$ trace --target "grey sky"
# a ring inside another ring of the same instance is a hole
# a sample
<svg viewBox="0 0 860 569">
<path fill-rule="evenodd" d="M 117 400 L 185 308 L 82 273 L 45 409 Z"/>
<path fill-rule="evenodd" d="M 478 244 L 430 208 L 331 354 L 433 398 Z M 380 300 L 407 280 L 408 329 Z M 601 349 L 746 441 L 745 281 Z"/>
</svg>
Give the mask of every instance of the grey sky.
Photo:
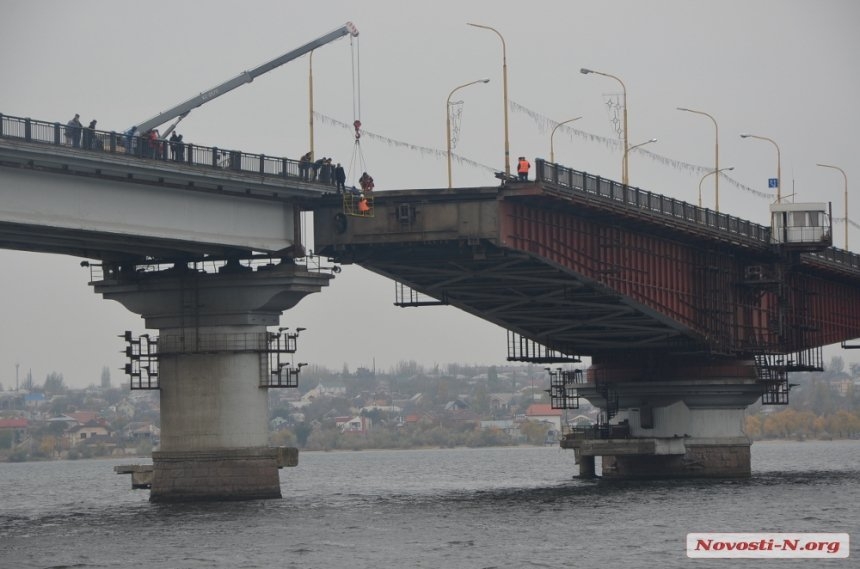
<svg viewBox="0 0 860 569">
<path fill-rule="evenodd" d="M 720 185 L 720 211 L 768 223 L 767 178 L 776 176 L 776 151 L 768 142 L 738 138 L 743 131 L 775 139 L 781 150 L 783 195 L 797 192 L 796 201 L 833 201 L 835 217 L 842 218 L 842 179 L 838 172 L 815 166 L 818 161 L 841 166 L 849 176 L 849 189 L 860 181 L 855 165 L 860 118 L 860 73 L 858 69 L 860 4 L 852 0 L 721 0 L 469 2 L 441 0 L 424 3 L 392 1 L 284 2 L 141 2 L 5 0 L 0 7 L 4 27 L 0 39 L 0 113 L 64 122 L 76 113 L 106 130 L 122 130 L 241 72 L 284 53 L 351 20 L 360 30 L 361 122 L 370 134 L 362 140 L 363 156 L 379 190 L 442 187 L 447 183 L 446 161 L 432 149 L 445 149 L 445 99 L 454 87 L 486 76 L 492 82 L 461 89 L 453 99 L 465 101 L 457 153 L 482 165 L 503 169 L 501 43 L 495 33 L 465 25 L 472 21 L 496 28 L 506 38 L 510 100 L 520 106 L 509 114 L 511 155 L 549 158 L 549 130 L 533 113 L 557 121 L 584 116 L 573 125 L 581 134 L 560 129 L 554 138 L 556 162 L 620 180 L 622 155 L 617 144 L 604 96 L 620 92 L 615 80 L 578 73 L 583 66 L 619 76 L 628 90 L 630 145 L 658 138 L 645 148 L 658 156 L 630 153 L 630 184 L 695 203 L 702 171 L 684 165 L 713 166 L 714 128 L 708 118 L 675 110 L 680 106 L 711 113 L 720 125 L 720 167 L 736 167 Z M 77 259 L 0 250 L 0 384 L 14 386 L 16 361 L 40 383 L 50 371 L 62 372 L 70 386 L 98 383 L 102 365 L 111 366 L 114 384 L 123 381 L 120 334 L 125 328 L 143 332 L 141 319 L 92 293 Z M 307 327 L 300 341 L 298 359 L 339 369 L 344 364 L 387 369 L 398 361 L 504 363 L 505 331 L 448 308 L 401 309 L 394 307 L 394 283 L 348 266 L 325 292 L 309 297 L 282 318 L 282 325 Z M 187 141 L 296 158 L 308 150 L 308 62 L 305 56 L 197 110 L 178 129 Z M 349 41 L 343 38 L 314 53 L 315 110 L 347 125 L 354 120 Z M 324 119 L 316 121 L 315 152 L 349 165 L 354 153 L 352 134 Z M 487 169 L 454 162 L 454 186 L 495 185 Z M 860 223 L 860 199 L 850 199 L 849 219 Z M 860 249 L 860 231 L 849 223 L 850 249 Z M 713 179 L 703 184 L 705 206 L 713 207 Z M 843 247 L 843 224 L 834 224 L 835 245 Z M 853 360 L 853 352 L 827 351 Z"/>
</svg>

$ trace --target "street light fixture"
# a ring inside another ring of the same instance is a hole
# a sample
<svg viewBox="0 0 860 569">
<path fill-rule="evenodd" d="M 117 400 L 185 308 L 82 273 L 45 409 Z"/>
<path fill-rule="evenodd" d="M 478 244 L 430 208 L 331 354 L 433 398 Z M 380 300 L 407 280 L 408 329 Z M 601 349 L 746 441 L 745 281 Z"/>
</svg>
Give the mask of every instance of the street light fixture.
<svg viewBox="0 0 860 569">
<path fill-rule="evenodd" d="M 621 85 L 623 94 L 623 140 L 624 152 L 622 166 L 622 181 L 624 185 L 628 185 L 628 168 L 627 153 L 629 149 L 628 117 L 627 102 L 627 92 L 625 84 L 616 76 L 606 73 L 585 68 L 581 68 L 580 72 L 583 74 L 589 74 L 591 73 L 611 78 L 617 81 Z"/>
<path fill-rule="evenodd" d="M 719 173 L 725 171 L 729 171 L 734 170 L 734 167 L 727 167 L 725 168 L 713 170 L 705 174 L 700 180 L 698 190 L 698 205 L 701 209 L 702 205 L 702 183 L 708 176 L 716 174 L 719 178 Z M 715 209 L 716 213 L 720 210 Z"/>
<path fill-rule="evenodd" d="M 478 83 L 488 83 L 490 79 L 481 79 L 461 85 L 453 89 L 448 95 L 446 103 L 446 122 L 447 144 L 447 161 L 448 183 L 448 189 L 452 188 L 452 174 L 451 153 L 452 151 L 450 111 L 451 98 L 456 91 L 465 87 Z"/>
<path fill-rule="evenodd" d="M 685 108 L 677 107 L 677 110 L 688 112 L 705 116 L 709 118 L 713 122 L 715 129 L 715 155 L 714 172 L 720 172 L 719 163 L 719 131 L 717 123 L 714 117 L 706 112 Z M 715 178 L 715 211 L 719 213 L 719 177 L 718 174 Z"/>
<path fill-rule="evenodd" d="M 781 203 L 781 160 L 779 147 L 775 141 L 770 138 L 746 133 L 741 133 L 740 138 L 753 138 L 767 141 L 774 145 L 777 151 L 777 196 L 776 203 Z"/>
<path fill-rule="evenodd" d="M 550 140 L 551 151 L 550 156 L 550 162 L 555 163 L 554 157 L 554 153 L 553 138 L 556 131 L 559 127 L 563 125 L 568 123 L 573 122 L 582 118 L 583 117 L 579 116 L 562 122 L 557 124 L 553 129 L 551 133 Z"/>
<path fill-rule="evenodd" d="M 309 89 L 309 141 L 310 161 L 314 162 L 314 125 L 313 84 L 312 59 L 314 50 L 309 51 L 309 83 L 308 81 Z"/>
<path fill-rule="evenodd" d="M 507 74 L 506 51 L 506 45 L 503 36 L 494 28 L 484 25 L 472 23 L 467 23 L 467 25 L 490 30 L 497 34 L 502 43 L 503 67 L 503 92 L 504 114 L 504 141 L 505 163 L 505 175 L 509 178 L 511 173 L 510 162 L 510 158 L 508 120 L 508 85 Z"/>
<path fill-rule="evenodd" d="M 817 166 L 834 169 L 840 171 L 844 179 L 844 224 L 845 226 L 844 230 L 845 250 L 848 250 L 848 187 L 847 176 L 844 170 L 836 166 L 818 163 Z"/>
<path fill-rule="evenodd" d="M 630 151 L 648 144 L 652 143 L 657 142 L 657 138 L 651 138 L 651 139 L 636 145 L 630 147 L 625 150 L 623 159 L 623 163 L 625 166 L 626 171 L 626 165 L 628 161 L 628 155 Z M 624 185 L 628 185 L 629 179 L 625 178 Z"/>
</svg>

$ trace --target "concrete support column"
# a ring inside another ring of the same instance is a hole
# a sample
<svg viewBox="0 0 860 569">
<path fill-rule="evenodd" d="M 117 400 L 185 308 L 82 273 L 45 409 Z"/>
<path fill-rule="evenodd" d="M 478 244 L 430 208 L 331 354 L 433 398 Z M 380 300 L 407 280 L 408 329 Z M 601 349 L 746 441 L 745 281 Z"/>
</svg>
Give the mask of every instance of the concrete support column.
<svg viewBox="0 0 860 569">
<path fill-rule="evenodd" d="M 595 478 L 596 474 L 595 456 L 585 456 L 579 455 L 577 459 L 579 466 L 579 477 L 585 479 Z"/>
<path fill-rule="evenodd" d="M 277 326 L 281 312 L 295 305 L 304 296 L 325 286 L 332 275 L 309 272 L 288 262 L 255 271 L 234 265 L 225 266 L 220 273 L 203 273 L 182 268 L 159 272 L 127 274 L 113 272 L 94 284 L 96 292 L 117 301 L 145 318 L 147 328 L 158 330 L 159 385 L 161 404 L 161 450 L 154 452 L 150 500 L 156 502 L 203 500 L 242 500 L 281 497 L 278 469 L 284 452 L 268 446 L 268 412 L 266 383 L 269 375 L 267 326 Z"/>
<path fill-rule="evenodd" d="M 756 377 L 753 363 L 746 361 L 728 361 L 693 363 L 684 360 L 674 361 L 667 357 L 660 360 L 659 371 L 616 364 L 596 364 L 589 372 L 589 383 L 578 392 L 603 410 L 617 401 L 616 413 L 606 428 L 574 431 L 562 441 L 562 447 L 574 449 L 579 460 L 581 475 L 594 467 L 585 465 L 585 458 L 602 456 L 602 477 L 615 479 L 716 477 L 721 479 L 750 477 L 750 440 L 743 431 L 744 410 L 761 396 L 763 387 Z"/>
</svg>

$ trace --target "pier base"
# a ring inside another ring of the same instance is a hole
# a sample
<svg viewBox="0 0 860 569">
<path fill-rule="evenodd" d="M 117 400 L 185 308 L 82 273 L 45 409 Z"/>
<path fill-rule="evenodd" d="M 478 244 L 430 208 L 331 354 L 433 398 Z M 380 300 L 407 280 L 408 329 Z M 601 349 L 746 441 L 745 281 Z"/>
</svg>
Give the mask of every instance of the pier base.
<svg viewBox="0 0 860 569">
<path fill-rule="evenodd" d="M 589 370 L 589 382 L 576 390 L 612 417 L 611 421 L 596 427 L 573 429 L 561 440 L 561 447 L 575 450 L 582 478 L 594 476 L 594 457 L 602 456 L 602 477 L 609 479 L 678 478 L 745 478 L 751 475 L 750 451 L 751 441 L 743 431 L 745 409 L 762 395 L 763 385 L 757 380 L 753 362 L 743 361 L 692 364 L 662 360 L 659 379 L 652 378 L 638 369 L 617 365 L 598 365 Z"/>
<path fill-rule="evenodd" d="M 646 455 L 630 456 L 618 455 L 604 456 L 602 460 L 602 476 L 607 479 L 660 479 L 683 478 L 747 478 L 751 475 L 750 462 L 750 444 L 748 440 L 743 444 L 696 444 L 692 442 L 686 445 L 684 455 Z"/>
<path fill-rule="evenodd" d="M 277 463 L 277 451 L 273 447 L 252 449 L 219 449 L 211 451 L 153 452 L 153 474 L 150 498 L 152 502 L 220 501 L 281 498 L 281 494 Z"/>
<path fill-rule="evenodd" d="M 158 330 L 158 384 L 161 412 L 161 445 L 153 456 L 150 500 L 154 502 L 223 501 L 281 498 L 278 468 L 297 465 L 297 450 L 268 447 L 268 388 L 271 375 L 268 326 L 278 326 L 280 313 L 328 283 L 332 275 L 308 272 L 305 268 L 286 262 L 257 271 L 229 264 L 218 273 L 206 273 L 182 267 L 154 273 L 114 273 L 112 278 L 94 284 L 96 291 L 145 317 L 147 328 Z"/>
</svg>

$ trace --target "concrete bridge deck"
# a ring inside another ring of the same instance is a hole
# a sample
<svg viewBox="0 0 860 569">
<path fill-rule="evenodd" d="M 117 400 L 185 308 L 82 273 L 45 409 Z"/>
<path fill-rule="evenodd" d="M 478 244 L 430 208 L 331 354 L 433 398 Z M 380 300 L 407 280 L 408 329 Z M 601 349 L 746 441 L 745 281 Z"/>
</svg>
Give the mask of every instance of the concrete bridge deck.
<svg viewBox="0 0 860 569">
<path fill-rule="evenodd" d="M 253 251 L 275 253 L 283 252 L 299 241 L 298 201 L 330 193 L 333 187 L 305 180 L 298 161 L 190 144 L 185 144 L 181 160 L 171 158 L 166 143 L 155 154 L 144 152 L 146 141 L 140 138 L 129 139 L 114 132 L 94 131 L 99 144 L 87 149 L 64 144 L 61 124 L 0 115 L 0 164 L 3 180 L 0 196 L 0 248 L 67 254 L 88 258 L 132 263 L 147 260 L 167 260 L 189 258 L 247 256 Z"/>
</svg>

